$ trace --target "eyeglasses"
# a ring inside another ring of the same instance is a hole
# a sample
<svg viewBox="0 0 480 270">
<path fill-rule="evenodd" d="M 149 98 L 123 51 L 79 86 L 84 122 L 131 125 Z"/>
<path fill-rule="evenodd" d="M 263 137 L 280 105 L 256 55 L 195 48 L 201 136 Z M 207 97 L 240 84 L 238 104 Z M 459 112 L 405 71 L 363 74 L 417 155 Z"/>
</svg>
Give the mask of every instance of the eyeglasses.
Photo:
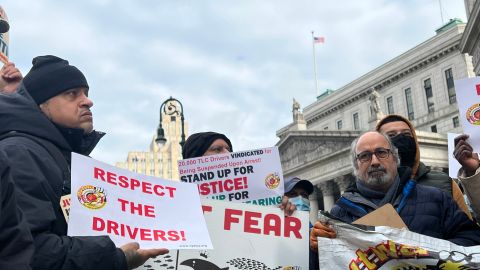
<svg viewBox="0 0 480 270">
<path fill-rule="evenodd" d="M 373 153 L 377 158 L 378 159 L 386 159 L 388 158 L 391 151 L 390 149 L 381 148 L 377 148 L 374 152 L 366 151 L 357 154 L 356 159 L 363 163 L 371 161 Z"/>
</svg>

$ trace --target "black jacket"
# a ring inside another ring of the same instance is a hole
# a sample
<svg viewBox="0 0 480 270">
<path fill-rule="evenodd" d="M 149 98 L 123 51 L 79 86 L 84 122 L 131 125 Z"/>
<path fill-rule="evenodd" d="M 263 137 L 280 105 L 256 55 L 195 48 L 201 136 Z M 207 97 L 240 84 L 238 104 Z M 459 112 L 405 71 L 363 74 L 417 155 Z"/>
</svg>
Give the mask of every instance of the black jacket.
<svg viewBox="0 0 480 270">
<path fill-rule="evenodd" d="M 67 225 L 60 207 L 60 196 L 70 193 L 70 176 L 65 174 L 66 169 L 58 161 L 58 154 L 55 158 L 48 149 L 54 147 L 64 163 L 70 166 L 70 158 L 73 144 L 79 154 L 88 155 L 103 134 L 94 132 L 85 139 L 81 130 L 73 129 L 63 130 L 63 134 L 41 111 L 25 90 L 22 83 L 16 93 L 10 94 L 0 94 L 0 139 L 0 149 L 8 158 L 12 167 L 11 171 L 18 195 L 18 204 L 24 213 L 34 239 L 35 247 L 35 252 L 32 264 L 33 269 L 127 269 L 124 253 L 106 236 L 94 237 L 67 237 Z M 27 134 L 20 137 L 15 133 Z"/>
<path fill-rule="evenodd" d="M 449 195 L 436 188 L 417 184 L 412 189 L 410 193 L 406 198 L 404 207 L 399 211 L 399 215 L 411 231 L 433 237 L 450 241 L 458 245 L 465 246 L 480 245 L 480 228 L 468 218 L 466 214 L 462 211 Z M 331 214 L 336 217 L 345 222 L 350 223 L 375 209 L 370 200 L 364 197 L 358 190 L 355 185 L 348 188 L 331 210 Z M 412 171 L 408 168 L 404 167 L 398 170 L 399 175 L 401 176 L 400 185 L 395 195 L 390 203 L 397 209 L 403 197 L 402 193 L 407 185 Z"/>
<path fill-rule="evenodd" d="M 30 231 L 23 215 L 17 204 L 15 188 L 11 178 L 10 169 L 5 156 L 0 154 L 0 269 L 4 270 L 11 269 L 31 269 L 30 264 L 34 251 L 33 240 Z"/>
</svg>

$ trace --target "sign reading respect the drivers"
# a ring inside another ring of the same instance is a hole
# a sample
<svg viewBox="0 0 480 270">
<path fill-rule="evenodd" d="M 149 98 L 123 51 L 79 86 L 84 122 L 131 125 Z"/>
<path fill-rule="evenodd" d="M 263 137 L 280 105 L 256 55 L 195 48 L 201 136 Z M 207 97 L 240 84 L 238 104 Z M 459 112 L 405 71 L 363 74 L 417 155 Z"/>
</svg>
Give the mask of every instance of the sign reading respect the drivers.
<svg viewBox="0 0 480 270">
<path fill-rule="evenodd" d="M 278 149 L 277 147 L 268 148 L 201 157 L 182 160 L 178 162 L 181 182 L 196 183 L 200 194 L 203 198 L 251 203 L 257 205 L 275 205 L 280 204 L 284 191 L 283 173 L 282 171 Z"/>
</svg>

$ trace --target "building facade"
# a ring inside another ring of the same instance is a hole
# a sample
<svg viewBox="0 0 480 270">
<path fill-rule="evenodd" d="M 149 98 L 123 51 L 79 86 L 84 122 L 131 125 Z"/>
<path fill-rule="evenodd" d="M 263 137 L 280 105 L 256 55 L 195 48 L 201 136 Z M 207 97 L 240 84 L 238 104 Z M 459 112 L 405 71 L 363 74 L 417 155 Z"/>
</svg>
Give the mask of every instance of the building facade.
<svg viewBox="0 0 480 270">
<path fill-rule="evenodd" d="M 400 114 L 409 119 L 416 128 L 421 149 L 421 160 L 432 169 L 445 171 L 448 169 L 446 132 L 461 132 L 455 94 L 454 80 L 474 76 L 471 57 L 460 51 L 460 41 L 466 25 L 456 18 L 437 30 L 436 35 L 388 62 L 334 91 L 330 90 L 318 97 L 315 102 L 305 107 L 302 113 L 295 105 L 293 111 L 294 118 L 292 123 L 277 131 L 277 135 L 280 139 L 278 143 L 285 177 L 297 176 L 309 180 L 314 184 L 316 192 L 311 196 L 312 210 L 321 209 L 329 210 L 339 196 L 354 179 L 352 175 L 352 165 L 349 155 L 351 142 L 364 131 L 373 129 L 379 118 L 386 114 Z M 317 211 L 310 211 L 315 215 Z"/>
<path fill-rule="evenodd" d="M 180 119 L 180 115 L 176 114 L 170 115 L 164 113 L 162 117 L 162 126 L 165 132 L 166 143 L 162 146 L 158 146 L 155 141 L 156 135 L 153 137 L 148 151 L 130 151 L 127 156 L 126 161 L 122 162 L 118 162 L 114 165 L 137 173 L 159 177 L 165 179 L 179 180 L 178 161 L 182 159 L 182 152 L 180 144 L 182 128 Z M 185 135 L 188 136 L 188 125 L 185 121 Z"/>
</svg>

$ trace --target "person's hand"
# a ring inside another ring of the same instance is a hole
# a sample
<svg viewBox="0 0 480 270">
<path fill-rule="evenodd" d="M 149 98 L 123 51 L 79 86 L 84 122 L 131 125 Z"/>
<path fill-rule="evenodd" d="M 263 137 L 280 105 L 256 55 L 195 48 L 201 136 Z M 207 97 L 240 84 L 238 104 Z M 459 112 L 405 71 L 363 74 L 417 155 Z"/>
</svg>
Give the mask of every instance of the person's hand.
<svg viewBox="0 0 480 270">
<path fill-rule="evenodd" d="M 463 134 L 458 136 L 454 140 L 455 147 L 454 150 L 454 156 L 462 166 L 464 170 L 467 177 L 474 175 L 479 166 L 479 158 L 477 153 L 473 153 L 473 149 L 471 145 L 466 141 L 470 135 Z"/>
<path fill-rule="evenodd" d="M 165 254 L 169 252 L 168 249 L 160 248 L 162 249 L 139 249 L 139 244 L 135 242 L 131 242 L 120 247 L 120 249 L 124 252 L 126 259 L 128 269 L 134 269 L 144 264 L 149 258 L 153 258 L 159 255 Z"/>
<path fill-rule="evenodd" d="M 296 209 L 296 206 L 289 201 L 289 197 L 285 196 L 283 196 L 281 206 L 280 204 L 280 209 L 284 210 L 285 215 L 287 216 L 291 216 Z"/>
<path fill-rule="evenodd" d="M 5 92 L 10 93 L 15 92 L 23 77 L 21 73 L 18 68 L 16 68 L 14 63 L 8 62 L 10 63 L 5 64 L 0 70 L 0 87 L 2 92 Z"/>
<path fill-rule="evenodd" d="M 310 249 L 313 251 L 318 252 L 318 242 L 317 237 L 336 238 L 336 234 L 335 230 L 334 230 L 326 224 L 319 221 L 316 221 L 313 227 L 310 232 Z"/>
</svg>

